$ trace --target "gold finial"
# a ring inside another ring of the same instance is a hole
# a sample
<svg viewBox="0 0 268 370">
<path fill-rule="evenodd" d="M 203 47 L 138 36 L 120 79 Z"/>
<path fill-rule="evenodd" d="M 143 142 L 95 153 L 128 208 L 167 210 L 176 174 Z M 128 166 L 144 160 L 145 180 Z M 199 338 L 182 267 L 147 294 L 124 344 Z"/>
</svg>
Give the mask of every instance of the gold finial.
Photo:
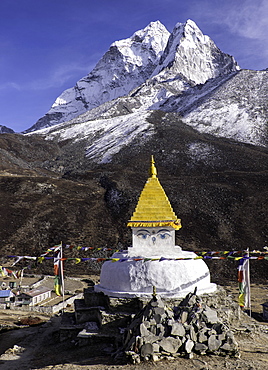
<svg viewBox="0 0 268 370">
<path fill-rule="evenodd" d="M 151 162 L 150 173 L 149 173 L 151 177 L 152 177 L 156 178 L 157 176 L 157 171 L 155 165 L 155 163 L 153 155 L 151 157 Z"/>
<path fill-rule="evenodd" d="M 153 297 L 156 297 L 157 293 L 156 295 L 156 288 L 157 287 L 153 286 Z"/>
</svg>

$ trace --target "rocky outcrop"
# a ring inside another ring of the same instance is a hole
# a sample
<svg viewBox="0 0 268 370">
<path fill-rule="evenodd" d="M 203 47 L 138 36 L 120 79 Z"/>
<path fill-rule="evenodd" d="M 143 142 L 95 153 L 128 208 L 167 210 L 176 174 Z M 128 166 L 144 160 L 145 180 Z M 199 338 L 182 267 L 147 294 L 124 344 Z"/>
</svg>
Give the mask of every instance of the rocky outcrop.
<svg viewBox="0 0 268 370">
<path fill-rule="evenodd" d="M 7 133 L 13 133 L 15 132 L 11 129 L 5 126 L 1 125 L 0 126 L 0 134 Z"/>
</svg>

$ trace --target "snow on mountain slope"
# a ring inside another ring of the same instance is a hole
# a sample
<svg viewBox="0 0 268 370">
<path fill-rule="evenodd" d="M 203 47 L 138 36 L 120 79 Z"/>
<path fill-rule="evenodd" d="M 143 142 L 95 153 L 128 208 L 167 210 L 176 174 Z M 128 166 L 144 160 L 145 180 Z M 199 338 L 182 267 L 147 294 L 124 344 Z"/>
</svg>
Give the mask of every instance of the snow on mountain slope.
<svg viewBox="0 0 268 370">
<path fill-rule="evenodd" d="M 55 126 L 43 129 L 38 131 L 38 134 L 43 136 L 48 140 L 56 139 L 58 141 L 62 141 L 70 139 L 74 142 L 80 142 L 85 148 L 85 153 L 86 157 L 100 163 L 106 163 L 111 161 L 112 156 L 125 146 L 130 145 L 134 140 L 138 140 L 140 144 L 143 143 L 154 133 L 153 125 L 149 123 L 146 119 L 150 114 L 152 112 L 144 111 L 142 112 L 138 111 L 137 112 L 122 116 L 103 119 L 90 120 L 79 123 L 75 123 L 75 119 L 69 122 L 60 124 Z"/>
<path fill-rule="evenodd" d="M 169 111 L 176 111 L 181 113 L 183 121 L 203 133 L 208 133 L 220 137 L 231 138 L 238 141 L 257 145 L 266 146 L 268 142 L 267 134 L 268 106 L 268 71 L 256 71 L 242 70 L 217 86 L 213 88 L 213 81 L 199 88 L 199 92 L 194 88 L 191 95 L 187 95 L 182 98 L 178 97 L 166 103 L 163 109 Z"/>
<path fill-rule="evenodd" d="M 168 114 L 177 112 L 177 119 L 193 127 L 200 132 L 233 139 L 242 142 L 265 146 L 267 142 L 267 85 L 268 71 L 252 71 L 242 70 L 241 72 L 209 80 L 206 84 L 193 86 L 183 93 L 166 99 L 160 109 Z M 129 146 L 138 141 L 141 145 L 154 134 L 154 126 L 148 122 L 148 118 L 151 114 L 150 106 L 152 95 L 138 92 L 133 96 L 129 95 L 106 103 L 67 122 L 34 132 L 44 136 L 48 140 L 62 141 L 70 139 L 84 147 L 85 155 L 94 162 L 105 163 L 111 161 L 113 155 L 118 152 L 125 146 Z M 168 116 L 163 116 L 163 123 Z"/>
<path fill-rule="evenodd" d="M 206 84 L 193 86 L 183 93 L 164 99 L 164 103 L 159 107 L 163 112 L 178 112 L 178 120 L 181 120 L 203 133 L 208 133 L 216 136 L 230 138 L 242 142 L 263 146 L 267 144 L 267 85 L 268 71 L 251 71 L 243 70 L 238 73 L 235 73 L 209 80 Z M 137 91 L 135 96 L 129 95 L 104 104 L 81 115 L 70 121 L 34 132 L 45 136 L 49 140 L 63 141 L 70 138 L 75 142 L 80 142 L 85 149 L 86 156 L 96 162 L 104 163 L 109 162 L 114 154 L 119 152 L 125 146 L 131 145 L 134 141 L 142 143 L 154 134 L 154 127 L 147 119 L 151 113 L 150 105 L 152 101 L 152 86 L 147 85 L 147 94 L 143 92 Z"/>
<path fill-rule="evenodd" d="M 69 120 L 81 114 L 106 102 L 127 94 L 134 88 L 142 84 L 150 76 L 158 62 L 167 43 L 170 34 L 165 27 L 158 21 L 151 23 L 145 28 L 134 33 L 130 38 L 114 42 L 95 67 L 89 74 L 77 82 L 74 87 L 66 90 L 58 97 L 46 115 L 38 120 L 36 124 L 27 131 L 31 131 L 50 126 Z"/>
</svg>

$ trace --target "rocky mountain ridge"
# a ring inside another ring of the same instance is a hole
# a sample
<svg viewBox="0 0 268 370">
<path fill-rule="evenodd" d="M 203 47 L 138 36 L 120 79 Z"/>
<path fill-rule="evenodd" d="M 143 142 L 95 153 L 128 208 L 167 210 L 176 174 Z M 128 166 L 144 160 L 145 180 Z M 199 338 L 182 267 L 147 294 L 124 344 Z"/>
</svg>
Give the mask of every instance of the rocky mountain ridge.
<svg viewBox="0 0 268 370">
<path fill-rule="evenodd" d="M 14 131 L 12 129 L 5 126 L 4 125 L 0 125 L 0 134 L 5 133 L 14 133 Z"/>
</svg>

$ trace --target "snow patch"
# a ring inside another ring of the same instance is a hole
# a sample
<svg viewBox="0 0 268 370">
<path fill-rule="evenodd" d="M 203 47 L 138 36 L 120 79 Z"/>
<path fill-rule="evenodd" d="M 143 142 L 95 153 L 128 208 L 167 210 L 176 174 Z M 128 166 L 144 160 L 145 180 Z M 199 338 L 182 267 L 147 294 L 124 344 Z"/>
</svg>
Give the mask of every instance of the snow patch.
<svg viewBox="0 0 268 370">
<path fill-rule="evenodd" d="M 65 123 L 55 126 L 37 131 L 33 134 L 39 134 L 45 136 L 46 140 L 53 140 L 62 141 L 71 139 L 75 142 L 83 141 L 88 143 L 85 147 L 85 155 L 89 158 L 99 163 L 107 163 L 111 161 L 113 155 L 119 152 L 124 146 L 129 145 L 134 139 L 139 138 L 139 141 L 148 139 L 154 133 L 153 125 L 149 123 L 146 119 L 150 114 L 150 112 L 136 112 L 134 113 L 113 118 L 100 119 L 87 121 L 80 123 Z"/>
<path fill-rule="evenodd" d="M 263 138 L 263 127 L 264 123 L 260 117 L 256 117 L 253 121 L 249 113 L 245 109 L 241 108 L 239 104 L 235 102 L 218 106 L 216 110 L 213 105 L 208 102 L 198 108 L 187 114 L 183 119 L 185 123 L 195 128 L 202 133 L 208 133 L 220 137 L 231 138 L 238 141 L 258 145 L 264 145 Z"/>
</svg>

